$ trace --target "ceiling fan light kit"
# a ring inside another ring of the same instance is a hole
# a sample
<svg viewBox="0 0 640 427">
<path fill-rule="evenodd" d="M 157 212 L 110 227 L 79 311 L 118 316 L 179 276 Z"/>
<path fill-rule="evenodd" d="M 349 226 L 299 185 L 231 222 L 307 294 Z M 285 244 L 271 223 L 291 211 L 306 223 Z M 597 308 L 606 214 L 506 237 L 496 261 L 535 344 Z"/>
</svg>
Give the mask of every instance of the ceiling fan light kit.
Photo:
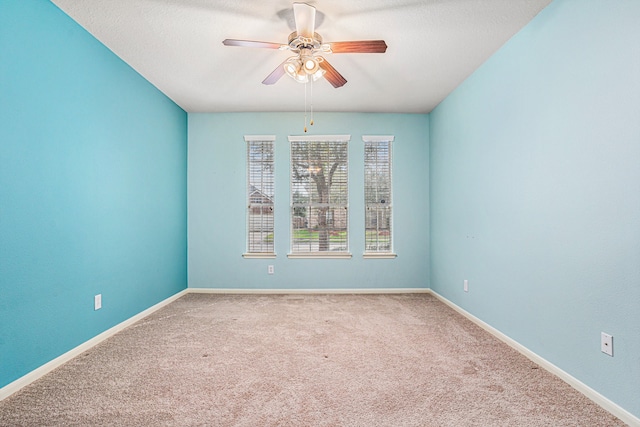
<svg viewBox="0 0 640 427">
<path fill-rule="evenodd" d="M 262 83 L 266 85 L 273 85 L 285 74 L 300 83 L 312 82 L 324 77 L 335 89 L 341 87 L 348 82 L 321 54 L 345 53 L 385 53 L 388 45 L 382 40 L 347 41 L 328 43 L 323 43 L 323 39 L 315 30 L 315 22 L 316 8 L 305 3 L 293 3 L 293 8 L 296 30 L 289 35 L 287 44 L 281 44 L 269 42 L 229 39 L 223 41 L 224 46 L 232 46 L 265 48 L 290 51 L 295 54 L 287 59 L 266 77 Z"/>
<path fill-rule="evenodd" d="M 320 68 L 320 63 L 324 58 L 314 56 L 309 52 L 301 52 L 299 56 L 292 56 L 285 61 L 283 65 L 285 73 L 291 77 L 296 81 L 302 83 L 306 83 L 310 81 L 316 81 L 324 76 L 326 71 Z"/>
</svg>

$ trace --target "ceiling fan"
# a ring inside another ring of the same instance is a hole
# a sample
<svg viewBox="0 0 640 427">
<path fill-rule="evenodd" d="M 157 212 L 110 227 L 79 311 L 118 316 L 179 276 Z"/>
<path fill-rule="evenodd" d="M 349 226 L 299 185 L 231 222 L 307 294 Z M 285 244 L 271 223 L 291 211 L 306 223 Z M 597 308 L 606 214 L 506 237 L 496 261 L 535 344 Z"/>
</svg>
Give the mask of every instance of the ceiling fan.
<svg viewBox="0 0 640 427">
<path fill-rule="evenodd" d="M 288 44 L 281 44 L 268 42 L 230 39 L 224 39 L 223 44 L 227 46 L 235 46 L 276 49 L 292 51 L 295 55 L 287 59 L 261 82 L 266 85 L 275 84 L 285 73 L 298 82 L 305 83 L 310 80 L 314 81 L 323 77 L 336 88 L 343 86 L 348 81 L 320 54 L 341 53 L 385 53 L 387 46 L 384 40 L 370 40 L 323 43 L 323 39 L 315 30 L 315 24 L 316 8 L 305 3 L 293 3 L 293 8 L 296 30 L 289 35 Z"/>
</svg>

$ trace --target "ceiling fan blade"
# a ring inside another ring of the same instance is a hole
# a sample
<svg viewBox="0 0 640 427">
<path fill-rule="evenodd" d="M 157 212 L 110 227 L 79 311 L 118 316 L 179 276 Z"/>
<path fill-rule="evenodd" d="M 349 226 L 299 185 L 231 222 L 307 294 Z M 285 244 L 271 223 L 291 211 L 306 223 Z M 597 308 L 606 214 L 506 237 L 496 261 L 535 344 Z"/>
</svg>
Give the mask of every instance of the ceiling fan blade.
<svg viewBox="0 0 640 427">
<path fill-rule="evenodd" d="M 316 8 L 305 3 L 293 3 L 294 17 L 296 25 L 296 31 L 299 37 L 313 38 L 315 29 L 315 22 Z"/>
<path fill-rule="evenodd" d="M 236 46 L 245 47 L 262 48 L 279 49 L 283 46 L 287 46 L 281 44 L 268 42 L 256 41 L 243 40 L 231 39 L 225 39 L 222 43 L 226 46 Z"/>
<path fill-rule="evenodd" d="M 272 85 L 276 83 L 285 73 L 284 65 L 287 60 L 285 60 L 265 78 L 262 82 L 263 84 L 268 85 Z"/>
<path fill-rule="evenodd" d="M 326 59 L 322 58 L 322 61 L 318 61 L 319 67 L 325 71 L 324 78 L 328 80 L 334 88 L 338 88 L 343 86 L 347 81 Z"/>
<path fill-rule="evenodd" d="M 387 46 L 384 40 L 365 40 L 361 41 L 348 41 L 327 43 L 332 53 L 382 53 L 386 52 Z"/>
</svg>

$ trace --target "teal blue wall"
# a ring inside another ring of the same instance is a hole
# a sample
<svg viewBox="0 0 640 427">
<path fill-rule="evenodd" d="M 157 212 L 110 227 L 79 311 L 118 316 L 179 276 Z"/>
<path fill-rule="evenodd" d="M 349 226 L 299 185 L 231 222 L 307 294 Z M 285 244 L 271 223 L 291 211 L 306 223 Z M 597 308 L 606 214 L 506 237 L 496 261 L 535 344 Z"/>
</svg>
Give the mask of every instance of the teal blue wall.
<svg viewBox="0 0 640 427">
<path fill-rule="evenodd" d="M 286 258 L 289 251 L 289 136 L 303 133 L 303 112 L 297 113 L 261 113 L 189 114 L 189 287 L 264 289 L 380 288 L 428 288 L 429 231 L 428 200 L 428 145 L 429 123 L 427 115 L 391 114 L 323 113 L 315 114 L 315 125 L 309 130 L 315 134 L 351 134 L 349 168 L 350 247 L 354 258 L 337 260 L 319 259 L 308 260 Z M 361 135 L 394 135 L 393 151 L 394 159 L 393 183 L 394 197 L 394 235 L 397 259 L 363 260 L 364 242 L 364 223 L 363 166 L 364 146 Z M 262 260 L 241 258 L 246 249 L 246 147 L 243 135 L 276 135 L 276 167 L 275 240 L 276 259 Z M 266 275 L 269 263 L 275 266 L 275 275 Z"/>
<path fill-rule="evenodd" d="M 105 330 L 186 288 L 186 113 L 167 98 L 47 0 L 1 0 L 0 13 L 0 388 Z M 103 309 L 93 311 L 93 297 L 100 292 L 103 297 Z"/>
<path fill-rule="evenodd" d="M 640 1 L 555 0 L 431 113 L 431 288 L 638 416 L 640 411 Z M 600 331 L 614 335 L 614 358 L 600 352 Z M 463 293 L 463 279 L 469 279 L 469 293 Z"/>
</svg>

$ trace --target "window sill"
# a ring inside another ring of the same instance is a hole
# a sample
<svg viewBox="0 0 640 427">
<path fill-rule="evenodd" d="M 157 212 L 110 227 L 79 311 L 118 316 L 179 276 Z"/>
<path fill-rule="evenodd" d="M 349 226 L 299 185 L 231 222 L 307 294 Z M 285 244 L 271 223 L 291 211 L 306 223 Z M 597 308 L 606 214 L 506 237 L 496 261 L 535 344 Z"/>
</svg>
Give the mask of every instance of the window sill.
<svg viewBox="0 0 640 427">
<path fill-rule="evenodd" d="M 243 258 L 252 259 L 269 259 L 276 258 L 276 254 L 274 253 L 246 253 L 242 254 Z"/>
<path fill-rule="evenodd" d="M 291 253 L 287 255 L 288 258 L 293 259 L 348 259 L 352 258 L 352 254 L 347 252 L 328 252 L 324 253 L 318 252 L 311 253 Z"/>
<path fill-rule="evenodd" d="M 364 253 L 363 256 L 364 259 L 393 259 L 397 257 L 397 254 L 393 253 Z"/>
</svg>

